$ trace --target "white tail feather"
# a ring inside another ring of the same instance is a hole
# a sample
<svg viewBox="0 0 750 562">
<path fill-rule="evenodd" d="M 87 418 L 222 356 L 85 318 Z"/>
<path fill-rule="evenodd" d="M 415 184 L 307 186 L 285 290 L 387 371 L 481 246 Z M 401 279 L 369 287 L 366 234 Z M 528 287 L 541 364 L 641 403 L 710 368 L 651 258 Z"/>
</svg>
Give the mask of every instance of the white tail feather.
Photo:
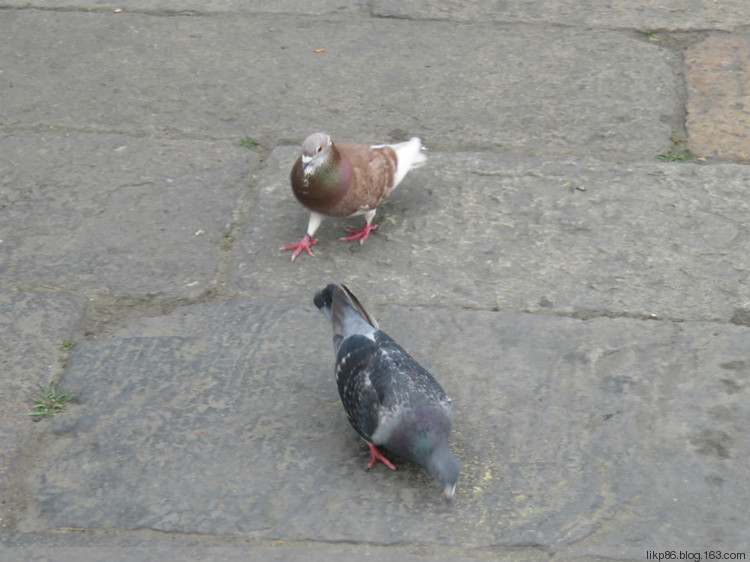
<svg viewBox="0 0 750 562">
<path fill-rule="evenodd" d="M 394 178 L 394 187 L 399 185 L 406 175 L 411 169 L 419 167 L 425 164 L 426 160 L 426 156 L 423 151 L 423 147 L 421 141 L 418 137 L 414 137 L 408 141 L 392 145 L 391 146 L 397 155 L 398 163 L 396 172 Z"/>
</svg>

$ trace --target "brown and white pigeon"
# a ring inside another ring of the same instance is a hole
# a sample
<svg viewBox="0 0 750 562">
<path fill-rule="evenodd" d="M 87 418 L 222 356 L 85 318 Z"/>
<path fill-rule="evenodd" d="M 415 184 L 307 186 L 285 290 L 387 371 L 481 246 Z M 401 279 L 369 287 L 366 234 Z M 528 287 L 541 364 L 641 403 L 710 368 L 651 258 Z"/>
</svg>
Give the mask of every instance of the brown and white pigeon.
<svg viewBox="0 0 750 562">
<path fill-rule="evenodd" d="M 402 457 L 422 466 L 440 484 L 447 499 L 452 499 L 456 486 L 460 465 L 448 447 L 448 438 L 452 423 L 451 401 L 434 377 L 383 331 L 351 292 L 343 285 L 330 284 L 315 295 L 314 304 L 332 321 L 334 350 L 336 357 L 335 375 L 341 399 L 351 425 L 368 444 L 370 451 L 369 469 L 379 460 L 392 469 L 396 468 L 376 447 L 381 446 Z"/>
<path fill-rule="evenodd" d="M 361 245 L 378 226 L 371 224 L 378 206 L 399 184 L 410 170 L 424 164 L 426 160 L 420 139 L 416 137 L 403 143 L 377 145 L 367 144 L 333 143 L 329 135 L 319 132 L 308 136 L 302 144 L 302 153 L 296 161 L 291 172 L 291 183 L 294 194 L 300 203 L 309 209 L 311 213 L 306 234 L 299 242 L 284 245 L 280 250 L 293 250 L 292 261 L 304 250 L 313 257 L 311 246 L 319 240 L 312 238 L 325 216 L 347 217 L 365 214 L 366 223 L 363 229 L 347 231 L 352 235 L 341 240 L 359 240 Z"/>
</svg>

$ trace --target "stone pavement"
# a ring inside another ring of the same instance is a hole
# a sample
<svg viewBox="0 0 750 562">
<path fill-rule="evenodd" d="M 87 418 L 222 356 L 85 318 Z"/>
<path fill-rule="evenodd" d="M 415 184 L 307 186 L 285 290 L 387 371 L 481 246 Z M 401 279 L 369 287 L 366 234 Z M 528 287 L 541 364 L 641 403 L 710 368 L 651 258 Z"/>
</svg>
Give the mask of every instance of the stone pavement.
<svg viewBox="0 0 750 562">
<path fill-rule="evenodd" d="M 746 559 L 750 554 L 750 278 L 750 4 L 744 0 L 656 0 L 646 3 L 555 0 L 488 2 L 356 0 L 133 0 L 119 4 L 98 0 L 7 0 L 0 7 L 0 456 L 0 560 L 352 560 L 645 560 L 674 553 L 676 559 Z M 333 381 L 330 329 L 310 300 L 330 280 L 347 283 L 391 335 L 435 374 L 455 402 L 453 447 L 463 467 L 455 499 L 448 505 L 424 472 L 396 458 L 397 471 L 365 470 L 366 448 L 346 422 Z M 363 246 L 336 241 L 350 221 L 328 220 L 320 229 L 315 259 L 302 255 L 294 264 L 277 248 L 302 236 L 308 217 L 291 195 L 287 177 L 302 138 L 319 129 L 341 140 L 387 142 L 418 134 L 429 149 L 429 165 L 411 173 L 378 212 L 379 229 Z M 41 385 L 52 381 L 74 394 L 68 411 L 36 424 L 26 415 Z"/>
</svg>

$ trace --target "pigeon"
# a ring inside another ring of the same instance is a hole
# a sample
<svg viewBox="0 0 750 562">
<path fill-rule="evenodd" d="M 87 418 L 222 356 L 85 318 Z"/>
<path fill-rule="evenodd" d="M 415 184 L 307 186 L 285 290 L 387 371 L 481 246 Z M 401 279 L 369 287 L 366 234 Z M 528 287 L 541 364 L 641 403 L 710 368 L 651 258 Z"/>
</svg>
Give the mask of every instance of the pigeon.
<svg viewBox="0 0 750 562">
<path fill-rule="evenodd" d="M 329 134 L 318 132 L 307 137 L 302 145 L 302 152 L 293 166 L 290 177 L 293 192 L 298 201 L 311 211 L 307 232 L 298 242 L 283 246 L 280 250 L 293 250 L 292 261 L 304 250 L 313 257 L 311 246 L 319 240 L 312 238 L 325 216 L 347 217 L 365 214 L 366 225 L 361 229 L 347 230 L 351 235 L 340 240 L 358 240 L 361 245 L 378 226 L 372 224 L 378 206 L 399 184 L 410 170 L 424 164 L 426 160 L 420 138 L 414 137 L 407 142 L 379 145 L 343 143 L 333 143 Z"/>
<path fill-rule="evenodd" d="M 378 459 L 392 469 L 396 468 L 377 447 L 380 446 L 423 467 L 442 487 L 446 499 L 450 501 L 454 495 L 460 466 L 449 448 L 448 437 L 452 423 L 451 401 L 435 378 L 390 337 L 378 328 L 378 324 L 345 285 L 330 284 L 315 295 L 314 303 L 332 323 L 334 351 L 336 358 L 335 373 L 339 394 L 350 423 L 361 437 L 368 443 L 370 454 L 368 468 L 372 468 Z"/>
</svg>

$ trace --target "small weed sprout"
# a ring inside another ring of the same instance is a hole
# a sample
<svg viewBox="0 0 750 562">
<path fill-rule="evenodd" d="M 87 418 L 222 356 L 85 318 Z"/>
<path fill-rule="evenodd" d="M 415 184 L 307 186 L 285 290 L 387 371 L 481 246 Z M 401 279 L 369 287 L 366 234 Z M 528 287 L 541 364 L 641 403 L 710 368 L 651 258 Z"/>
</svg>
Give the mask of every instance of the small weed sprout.
<svg viewBox="0 0 750 562">
<path fill-rule="evenodd" d="M 239 144 L 243 147 L 252 150 L 254 150 L 260 147 L 260 143 L 251 137 L 248 136 L 240 139 Z"/>
<path fill-rule="evenodd" d="M 55 384 L 51 383 L 46 387 L 40 383 L 39 385 L 43 395 L 39 398 L 33 400 L 34 404 L 34 408 L 32 412 L 28 413 L 29 416 L 36 416 L 38 420 L 42 417 L 50 417 L 66 410 L 66 404 L 71 393 L 70 391 L 65 391 L 57 388 Z"/>
</svg>

